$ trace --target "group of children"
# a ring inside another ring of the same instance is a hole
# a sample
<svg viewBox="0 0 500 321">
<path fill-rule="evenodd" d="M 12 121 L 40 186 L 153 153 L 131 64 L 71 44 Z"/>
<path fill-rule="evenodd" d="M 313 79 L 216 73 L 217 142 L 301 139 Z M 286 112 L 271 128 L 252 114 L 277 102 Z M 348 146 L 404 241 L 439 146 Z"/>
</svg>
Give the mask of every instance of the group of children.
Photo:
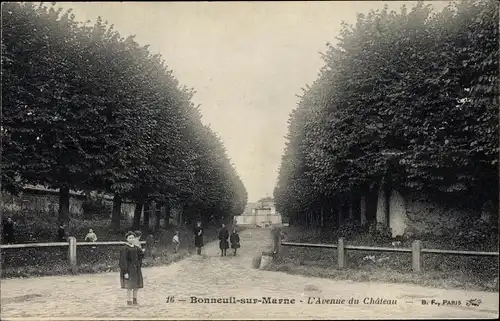
<svg viewBox="0 0 500 321">
<path fill-rule="evenodd" d="M 127 290 L 127 305 L 138 305 L 137 299 L 138 289 L 143 288 L 142 261 L 146 251 L 142 247 L 140 241 L 142 234 L 140 231 L 130 231 L 125 234 L 126 244 L 121 250 L 119 263 L 120 271 L 120 283 L 122 288 Z M 234 228 L 230 236 L 224 223 L 222 227 L 219 233 L 219 244 L 221 251 L 221 256 L 226 256 L 226 251 L 229 246 L 228 238 L 230 239 L 231 247 L 234 251 L 234 256 L 240 246 L 240 239 L 237 231 Z M 198 223 L 195 229 L 195 245 L 198 250 L 198 254 L 201 254 L 201 248 L 203 244 L 201 223 Z M 177 253 L 180 245 L 179 231 L 175 231 L 172 241 L 174 248 L 174 252 Z"/>
</svg>

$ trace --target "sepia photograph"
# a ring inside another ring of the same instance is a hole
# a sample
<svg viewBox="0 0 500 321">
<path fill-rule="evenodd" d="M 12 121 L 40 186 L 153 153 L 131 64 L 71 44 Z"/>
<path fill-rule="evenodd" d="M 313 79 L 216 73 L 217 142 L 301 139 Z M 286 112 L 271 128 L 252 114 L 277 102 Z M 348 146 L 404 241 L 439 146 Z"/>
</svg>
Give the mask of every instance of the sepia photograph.
<svg viewBox="0 0 500 321">
<path fill-rule="evenodd" d="M 500 209 L 499 2 L 495 0 L 458 0 L 454 1 L 271 1 L 1 2 L 0 210 L 1 234 L 0 320 L 222 320 L 499 319 L 499 243 Z"/>
</svg>

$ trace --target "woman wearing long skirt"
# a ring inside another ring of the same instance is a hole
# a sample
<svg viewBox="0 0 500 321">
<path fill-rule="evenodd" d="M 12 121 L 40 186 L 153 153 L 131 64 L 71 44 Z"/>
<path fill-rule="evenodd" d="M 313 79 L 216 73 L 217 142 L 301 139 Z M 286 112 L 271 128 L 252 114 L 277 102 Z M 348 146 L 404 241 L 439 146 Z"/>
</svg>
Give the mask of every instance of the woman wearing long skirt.
<svg viewBox="0 0 500 321">
<path fill-rule="evenodd" d="M 233 255 L 236 256 L 237 250 L 240 246 L 240 238 L 238 232 L 237 233 L 236 229 L 233 229 L 230 237 L 231 247 L 234 251 Z"/>
<path fill-rule="evenodd" d="M 197 249 L 197 254 L 200 255 L 201 255 L 201 248 L 204 246 L 203 241 L 203 229 L 201 224 L 202 223 L 198 221 L 195 228 L 194 227 L 195 246 Z"/>
<path fill-rule="evenodd" d="M 222 227 L 220 231 L 219 232 L 218 239 L 219 237 L 219 245 L 221 252 L 221 256 L 226 256 L 226 252 L 229 247 L 229 241 L 228 243 L 229 233 L 225 225 L 226 224 L 222 224 Z"/>
<path fill-rule="evenodd" d="M 135 245 L 137 237 L 135 233 L 129 231 L 125 236 L 127 243 L 120 251 L 120 259 L 119 263 L 120 267 L 120 278 L 121 288 L 127 289 L 127 305 L 138 305 L 137 301 L 138 289 L 143 288 L 143 278 L 141 268 L 141 262 L 144 256 L 144 251 Z"/>
</svg>

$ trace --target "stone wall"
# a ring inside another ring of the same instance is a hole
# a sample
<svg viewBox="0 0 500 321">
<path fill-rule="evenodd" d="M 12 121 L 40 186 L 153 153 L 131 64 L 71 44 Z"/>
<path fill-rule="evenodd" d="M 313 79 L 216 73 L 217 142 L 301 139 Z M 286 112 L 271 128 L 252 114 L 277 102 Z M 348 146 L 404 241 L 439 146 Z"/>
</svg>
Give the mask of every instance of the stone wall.
<svg viewBox="0 0 500 321">
<path fill-rule="evenodd" d="M 6 215 L 21 215 L 26 212 L 40 213 L 44 213 L 57 215 L 59 206 L 59 197 L 56 193 L 40 191 L 41 192 L 35 192 L 25 191 L 16 196 L 11 195 L 6 193 L 2 193 L 2 209 Z M 81 196 L 71 195 L 70 200 L 70 214 L 74 217 L 81 217 L 83 214 L 83 205 L 85 198 Z"/>
<path fill-rule="evenodd" d="M 1 194 L 2 200 L 0 205 L 4 216 L 10 215 L 20 217 L 24 216 L 28 213 L 40 213 L 57 216 L 59 205 L 59 195 L 56 191 L 31 189 L 22 192 L 17 196 L 2 192 Z M 72 218 L 81 218 L 83 215 L 83 207 L 86 197 L 83 195 L 75 193 L 70 193 L 70 206 L 69 210 Z M 135 208 L 135 203 L 123 202 L 121 210 L 124 217 L 131 218 L 133 217 Z M 112 206 L 113 201 L 111 197 L 104 198 L 104 202 Z"/>
<path fill-rule="evenodd" d="M 481 215 L 481 209 L 457 203 L 453 204 L 437 201 L 431 201 L 423 197 L 407 196 L 406 209 L 406 232 L 409 234 L 414 234 L 418 235 L 424 233 L 429 233 L 438 236 L 443 234 L 446 230 L 458 228 L 460 224 L 469 218 L 479 219 Z"/>
<path fill-rule="evenodd" d="M 461 223 L 470 218 L 478 219 L 482 217 L 489 217 L 489 215 L 482 212 L 481 206 L 475 204 L 466 198 L 459 198 L 443 200 L 434 200 L 423 195 L 417 196 L 411 193 L 404 193 L 395 190 L 391 191 L 390 195 L 386 195 L 383 190 L 379 190 L 376 219 L 378 224 L 383 225 L 387 224 L 392 232 L 393 237 L 404 234 L 415 235 L 420 235 L 424 233 L 429 233 L 437 236 L 441 235 L 445 232 L 459 227 Z M 389 204 L 389 214 L 388 218 L 386 217 L 387 203 Z M 385 199 L 389 196 L 389 200 Z"/>
</svg>

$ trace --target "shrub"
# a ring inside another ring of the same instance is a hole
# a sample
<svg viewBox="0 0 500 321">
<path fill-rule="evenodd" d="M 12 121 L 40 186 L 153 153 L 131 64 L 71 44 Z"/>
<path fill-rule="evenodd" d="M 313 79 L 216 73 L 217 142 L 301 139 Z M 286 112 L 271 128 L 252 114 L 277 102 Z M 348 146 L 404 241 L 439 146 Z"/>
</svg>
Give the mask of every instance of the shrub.
<svg viewBox="0 0 500 321">
<path fill-rule="evenodd" d="M 85 200 L 82 205 L 84 218 L 87 219 L 109 219 L 112 211 L 112 204 L 106 201 L 103 197 L 97 196 L 88 196 Z"/>
</svg>

